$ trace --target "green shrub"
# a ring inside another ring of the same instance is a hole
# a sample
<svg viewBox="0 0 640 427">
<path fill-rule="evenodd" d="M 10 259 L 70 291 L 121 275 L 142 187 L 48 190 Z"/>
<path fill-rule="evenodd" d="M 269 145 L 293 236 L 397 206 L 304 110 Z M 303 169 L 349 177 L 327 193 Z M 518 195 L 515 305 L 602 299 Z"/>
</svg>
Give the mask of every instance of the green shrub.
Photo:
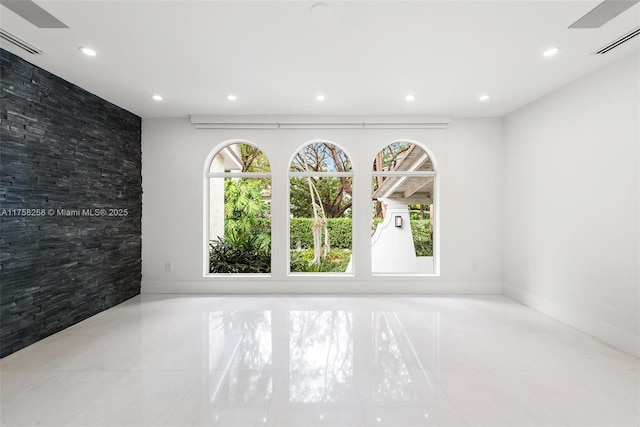
<svg viewBox="0 0 640 427">
<path fill-rule="evenodd" d="M 327 221 L 327 227 L 329 232 L 331 248 L 348 249 L 352 248 L 352 218 L 329 218 Z M 313 220 L 312 218 L 290 218 L 290 249 L 297 249 L 300 241 L 300 248 L 305 249 L 313 247 L 313 237 L 311 228 Z"/>
<path fill-rule="evenodd" d="M 261 218 L 257 218 L 253 234 L 259 234 L 264 235 L 271 236 L 271 218 L 267 217 L 263 217 Z"/>
<path fill-rule="evenodd" d="M 313 248 L 313 237 L 311 228 L 313 219 L 309 218 L 290 218 L 290 249 L 297 249 L 299 244 L 300 248 Z"/>
<path fill-rule="evenodd" d="M 327 225 L 330 237 L 331 248 L 348 249 L 352 248 L 352 218 L 329 218 L 327 221 Z"/>
<path fill-rule="evenodd" d="M 253 235 L 260 220 L 264 218 L 269 208 L 267 203 L 262 199 L 261 192 L 264 184 L 257 179 L 225 179 L 224 184 L 224 236 L 227 240 L 236 236 Z"/>
<path fill-rule="evenodd" d="M 271 263 L 270 244 L 269 239 L 261 235 L 253 235 L 255 236 L 220 238 L 217 240 L 210 242 L 210 273 L 269 273 L 271 270 Z"/>
<path fill-rule="evenodd" d="M 420 220 L 420 217 L 421 215 L 419 210 L 411 210 L 410 213 L 410 219 L 413 220 Z M 426 220 L 430 219 L 430 212 L 428 211 L 423 212 L 425 219 Z"/>
<path fill-rule="evenodd" d="M 329 218 L 327 221 L 327 227 L 329 232 L 331 247 L 341 249 L 352 249 L 352 218 Z M 290 218 L 290 249 L 297 249 L 299 241 L 301 249 L 313 248 L 313 237 L 311 227 L 313 218 Z M 271 218 L 256 218 L 256 223 L 253 230 L 253 234 L 271 236 Z"/>
<path fill-rule="evenodd" d="M 346 269 L 350 260 L 351 252 L 343 249 L 332 249 L 329 253 L 326 259 L 321 261 L 320 264 L 314 265 L 310 265 L 309 263 L 313 258 L 313 249 L 307 249 L 299 251 L 291 251 L 291 257 L 290 272 L 344 272 Z"/>
<path fill-rule="evenodd" d="M 433 256 L 433 246 L 431 226 L 430 220 L 411 220 L 411 226 L 416 256 Z"/>
</svg>

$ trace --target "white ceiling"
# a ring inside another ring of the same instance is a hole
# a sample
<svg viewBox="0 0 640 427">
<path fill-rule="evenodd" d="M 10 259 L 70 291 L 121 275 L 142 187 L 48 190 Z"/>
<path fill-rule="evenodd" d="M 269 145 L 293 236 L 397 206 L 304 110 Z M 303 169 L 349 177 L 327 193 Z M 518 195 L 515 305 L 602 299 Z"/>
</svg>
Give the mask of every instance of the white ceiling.
<svg viewBox="0 0 640 427">
<path fill-rule="evenodd" d="M 330 8 L 327 16 L 312 15 L 311 6 L 317 1 L 113 1 L 48 1 L 36 2 L 67 25 L 69 29 L 39 29 L 1 6 L 0 26 L 44 51 L 40 56 L 29 55 L 2 41 L 0 46 L 53 73 L 143 117 L 174 117 L 195 114 L 451 114 L 457 116 L 502 116 L 586 74 L 640 49 L 640 36 L 604 56 L 590 54 L 640 24 L 640 8 L 638 4 L 598 29 L 567 29 L 569 25 L 599 4 L 599 0 L 557 1 L 373 1 L 325 2 Z M 556 57 L 542 58 L 543 49 L 557 45 L 563 49 Z M 85 57 L 77 48 L 86 45 L 99 52 L 96 58 Z M 490 92 L 492 99 L 487 102 L 478 102 L 479 95 Z M 162 102 L 151 101 L 150 95 L 157 93 L 165 97 Z M 234 103 L 225 99 L 230 92 L 239 97 Z M 327 97 L 322 104 L 314 99 L 319 92 Z M 417 96 L 412 103 L 404 99 L 409 92 Z"/>
</svg>

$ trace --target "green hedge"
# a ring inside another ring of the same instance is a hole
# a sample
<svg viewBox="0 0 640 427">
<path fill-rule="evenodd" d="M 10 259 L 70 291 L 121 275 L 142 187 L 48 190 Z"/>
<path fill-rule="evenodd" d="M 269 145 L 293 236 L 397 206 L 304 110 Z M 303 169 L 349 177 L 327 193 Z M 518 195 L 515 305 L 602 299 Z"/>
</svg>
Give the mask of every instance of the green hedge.
<svg viewBox="0 0 640 427">
<path fill-rule="evenodd" d="M 331 247 L 338 249 L 352 249 L 352 218 L 330 218 L 328 221 L 328 227 L 331 240 Z M 302 249 L 313 248 L 313 238 L 311 230 L 312 218 L 290 218 L 290 249 L 296 249 L 299 241 Z M 432 252 L 431 229 L 430 220 L 411 220 L 411 225 L 416 252 L 418 256 L 431 256 Z M 256 231 L 270 235 L 271 218 L 261 218 L 259 221 L 259 230 Z"/>
<path fill-rule="evenodd" d="M 417 256 L 433 256 L 433 244 L 431 236 L 431 225 L 430 220 L 413 220 L 412 218 L 411 223 L 412 232 L 415 250 Z"/>
<path fill-rule="evenodd" d="M 271 218 L 263 217 L 259 218 L 257 218 L 257 229 L 255 230 L 255 234 L 265 234 L 269 236 L 271 236 Z"/>
<path fill-rule="evenodd" d="M 351 257 L 351 251 L 343 249 L 332 249 L 325 260 L 321 260 L 320 264 L 314 265 L 310 265 L 309 262 L 313 259 L 314 255 L 313 249 L 309 248 L 301 251 L 291 251 L 291 272 L 345 272 Z"/>
<path fill-rule="evenodd" d="M 327 225 L 330 237 L 330 243 L 332 248 L 348 249 L 352 248 L 352 218 L 328 218 Z M 290 249 L 296 249 L 300 241 L 300 248 L 309 248 L 313 247 L 313 239 L 311 227 L 313 219 L 309 218 L 290 218 Z"/>
</svg>

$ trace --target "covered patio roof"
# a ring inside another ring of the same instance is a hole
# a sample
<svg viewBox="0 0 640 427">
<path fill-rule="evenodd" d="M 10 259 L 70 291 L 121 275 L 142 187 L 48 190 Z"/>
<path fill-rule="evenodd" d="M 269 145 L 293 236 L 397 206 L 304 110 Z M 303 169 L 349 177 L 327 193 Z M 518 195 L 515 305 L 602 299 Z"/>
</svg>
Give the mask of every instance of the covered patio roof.
<svg viewBox="0 0 640 427">
<path fill-rule="evenodd" d="M 434 176 L 382 176 L 384 180 L 377 190 L 372 194 L 372 199 L 390 198 L 395 199 L 405 199 L 408 204 L 429 204 L 433 203 Z M 405 154 L 395 165 L 389 172 L 417 172 L 428 171 L 433 172 L 434 168 L 431 160 L 425 151 L 421 148 L 412 144 Z M 374 177 L 375 180 L 381 177 Z"/>
</svg>

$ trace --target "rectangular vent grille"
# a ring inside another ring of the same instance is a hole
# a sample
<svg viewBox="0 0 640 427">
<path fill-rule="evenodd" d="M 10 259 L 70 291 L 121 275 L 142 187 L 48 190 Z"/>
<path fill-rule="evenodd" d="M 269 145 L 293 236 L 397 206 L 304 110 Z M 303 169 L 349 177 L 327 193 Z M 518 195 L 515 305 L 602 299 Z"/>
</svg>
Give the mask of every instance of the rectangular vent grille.
<svg viewBox="0 0 640 427">
<path fill-rule="evenodd" d="M 601 55 L 605 54 L 615 48 L 628 41 L 634 37 L 640 34 L 640 27 L 638 27 L 609 44 L 598 50 L 592 54 Z"/>
<path fill-rule="evenodd" d="M 0 28 L 0 38 L 29 53 L 36 55 L 44 53 L 39 49 L 31 45 L 23 40 L 12 34 Z"/>
</svg>

